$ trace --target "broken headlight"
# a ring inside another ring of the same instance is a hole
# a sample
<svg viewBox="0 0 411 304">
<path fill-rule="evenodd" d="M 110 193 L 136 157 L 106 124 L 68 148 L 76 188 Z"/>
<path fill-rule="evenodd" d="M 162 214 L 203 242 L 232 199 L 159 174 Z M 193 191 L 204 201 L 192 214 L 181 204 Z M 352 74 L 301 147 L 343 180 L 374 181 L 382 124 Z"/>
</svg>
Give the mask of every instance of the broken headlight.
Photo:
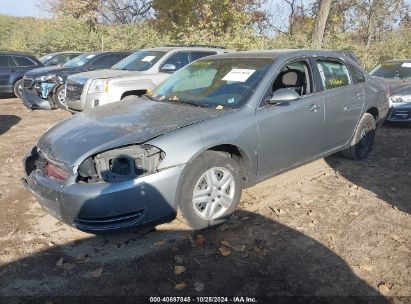
<svg viewBox="0 0 411 304">
<path fill-rule="evenodd" d="M 150 145 L 134 145 L 103 152 L 94 156 L 93 161 L 95 167 L 95 171 L 93 170 L 91 160 L 90 158 L 83 162 L 83 163 L 79 168 L 79 176 L 88 175 L 93 180 L 104 180 L 109 182 L 113 182 L 130 180 L 156 172 L 158 166 L 165 156 L 164 152 L 158 148 Z"/>
<path fill-rule="evenodd" d="M 59 80 L 59 76 L 58 78 L 57 75 L 53 74 L 51 75 L 39 76 L 35 77 L 35 79 L 34 80 L 38 82 L 42 82 L 55 81 Z"/>
</svg>

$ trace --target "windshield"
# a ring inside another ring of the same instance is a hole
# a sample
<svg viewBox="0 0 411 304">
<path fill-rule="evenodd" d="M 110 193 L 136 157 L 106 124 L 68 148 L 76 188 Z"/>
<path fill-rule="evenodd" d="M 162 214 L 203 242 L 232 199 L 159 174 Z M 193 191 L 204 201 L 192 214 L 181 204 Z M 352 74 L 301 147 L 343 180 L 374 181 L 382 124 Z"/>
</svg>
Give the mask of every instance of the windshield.
<svg viewBox="0 0 411 304">
<path fill-rule="evenodd" d="M 39 61 L 44 64 L 52 58 L 53 58 L 54 55 L 53 54 L 49 54 L 44 56 L 40 58 L 39 57 Z"/>
<path fill-rule="evenodd" d="M 96 56 L 96 54 L 87 54 L 87 53 L 76 57 L 69 61 L 65 63 L 65 67 L 73 68 L 80 67 L 84 65 L 89 62 L 92 58 Z"/>
<path fill-rule="evenodd" d="M 137 51 L 116 64 L 111 68 L 121 70 L 141 71 L 145 71 L 152 67 L 161 57 L 165 55 L 165 52 L 157 51 Z"/>
<path fill-rule="evenodd" d="M 411 79 L 411 62 L 389 62 L 378 65 L 369 73 L 373 76 L 386 78 L 403 79 Z"/>
<path fill-rule="evenodd" d="M 194 104 L 194 105 L 221 109 L 226 108 L 237 108 L 245 104 L 254 89 L 274 60 L 270 58 L 220 58 L 216 59 L 207 59 L 196 61 L 175 73 L 170 78 L 154 89 L 150 96 L 161 101 L 181 102 Z"/>
</svg>

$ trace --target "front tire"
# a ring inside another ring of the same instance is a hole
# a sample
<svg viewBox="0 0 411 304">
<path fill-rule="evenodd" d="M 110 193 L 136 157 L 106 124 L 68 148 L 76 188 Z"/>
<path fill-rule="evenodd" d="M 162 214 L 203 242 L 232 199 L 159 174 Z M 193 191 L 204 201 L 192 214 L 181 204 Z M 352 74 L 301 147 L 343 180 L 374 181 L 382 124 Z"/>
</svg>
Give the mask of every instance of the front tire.
<svg viewBox="0 0 411 304">
<path fill-rule="evenodd" d="M 227 153 L 211 151 L 206 151 L 190 163 L 184 176 L 182 181 L 179 202 L 179 208 L 186 222 L 195 230 L 199 230 L 215 226 L 225 222 L 236 209 L 240 200 L 242 188 L 242 182 L 239 164 L 230 157 Z"/>
<path fill-rule="evenodd" d="M 56 90 L 54 94 L 53 95 L 53 101 L 55 105 L 59 108 L 64 109 L 66 110 L 67 108 L 65 101 L 65 87 L 64 85 L 60 85 Z"/>
<path fill-rule="evenodd" d="M 13 87 L 14 94 L 17 98 L 21 99 L 23 87 L 23 79 L 19 79 L 14 85 L 14 89 Z"/>
<path fill-rule="evenodd" d="M 351 145 L 348 149 L 342 151 L 343 156 L 349 159 L 356 160 L 360 160 L 366 158 L 371 150 L 374 142 L 375 137 L 376 125 L 376 121 L 374 117 L 369 113 L 365 113 L 362 117 L 358 125 L 353 139 Z"/>
</svg>

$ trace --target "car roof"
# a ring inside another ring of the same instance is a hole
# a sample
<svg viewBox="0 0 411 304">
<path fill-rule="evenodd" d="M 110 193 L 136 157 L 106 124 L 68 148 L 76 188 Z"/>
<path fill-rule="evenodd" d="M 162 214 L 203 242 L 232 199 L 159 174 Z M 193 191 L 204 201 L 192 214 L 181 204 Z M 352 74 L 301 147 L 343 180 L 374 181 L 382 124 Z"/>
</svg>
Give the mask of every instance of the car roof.
<svg viewBox="0 0 411 304">
<path fill-rule="evenodd" d="M 131 54 L 131 51 L 95 51 L 93 52 L 84 52 L 83 54 L 93 55 L 108 54 L 127 54 L 127 53 Z"/>
<path fill-rule="evenodd" d="M 390 59 L 392 60 L 387 60 L 381 63 L 384 63 L 382 64 L 387 63 L 403 63 L 408 62 L 406 63 L 410 62 L 411 64 L 411 59 Z"/>
<path fill-rule="evenodd" d="M 10 51 L 0 51 L 0 55 L 17 55 L 24 56 L 33 57 L 35 56 L 31 54 L 26 52 Z"/>
<path fill-rule="evenodd" d="M 72 51 L 61 51 L 59 52 L 53 52 L 45 54 L 44 56 L 48 56 L 52 55 L 53 56 L 61 54 L 81 54 L 84 52 Z"/>
<path fill-rule="evenodd" d="M 302 56 L 317 57 L 330 57 L 343 59 L 348 57 L 339 51 L 327 50 L 298 49 L 274 49 L 272 50 L 262 50 L 246 51 L 227 53 L 216 55 L 209 56 L 206 58 L 223 58 L 221 57 L 230 58 L 270 58 L 274 59 L 282 57 L 298 57 Z"/>
<path fill-rule="evenodd" d="M 175 50 L 185 50 L 204 51 L 208 51 L 212 50 L 221 52 L 227 50 L 223 48 L 218 46 L 210 46 L 202 45 L 196 46 L 192 45 L 194 46 L 168 46 L 158 47 L 143 49 L 141 50 L 148 51 L 158 51 L 167 52 Z"/>
</svg>

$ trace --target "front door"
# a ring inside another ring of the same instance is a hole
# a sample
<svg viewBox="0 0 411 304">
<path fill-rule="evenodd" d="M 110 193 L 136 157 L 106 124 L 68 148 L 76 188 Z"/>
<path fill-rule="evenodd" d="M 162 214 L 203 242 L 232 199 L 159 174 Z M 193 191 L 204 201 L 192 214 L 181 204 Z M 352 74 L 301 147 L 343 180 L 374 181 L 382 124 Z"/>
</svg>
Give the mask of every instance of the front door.
<svg viewBox="0 0 411 304">
<path fill-rule="evenodd" d="M 296 90 L 300 94 L 301 98 L 288 103 L 284 103 L 277 105 L 265 105 L 257 110 L 256 116 L 258 128 L 259 145 L 258 160 L 258 177 L 262 178 L 286 169 L 292 166 L 310 159 L 321 153 L 324 123 L 324 115 L 323 92 L 316 93 L 310 66 L 308 61 L 301 60 L 287 64 L 281 71 L 273 84 L 273 92 L 280 88 L 291 88 Z"/>
<path fill-rule="evenodd" d="M 9 69 L 8 56 L 6 55 L 0 55 L 0 93 L 6 92 L 10 90 L 10 86 L 9 81 L 10 73 Z"/>
</svg>

